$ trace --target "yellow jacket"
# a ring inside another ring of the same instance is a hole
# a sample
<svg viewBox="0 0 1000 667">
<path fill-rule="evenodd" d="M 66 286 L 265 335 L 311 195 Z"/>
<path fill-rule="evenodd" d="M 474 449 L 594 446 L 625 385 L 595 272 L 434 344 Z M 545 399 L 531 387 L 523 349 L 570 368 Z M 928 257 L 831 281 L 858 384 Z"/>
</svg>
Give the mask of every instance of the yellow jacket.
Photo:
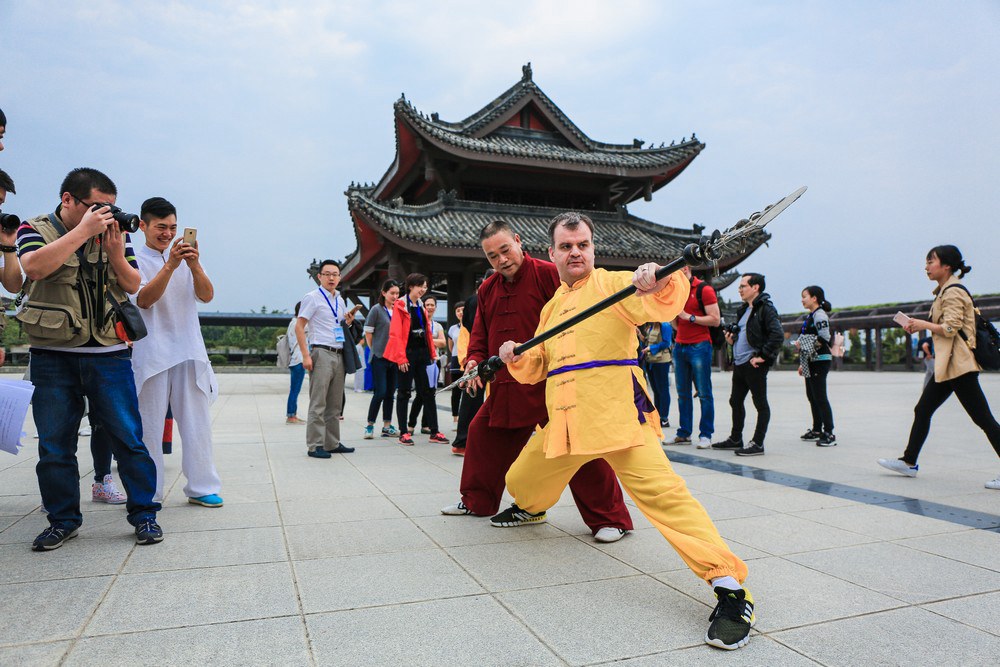
<svg viewBox="0 0 1000 667">
<path fill-rule="evenodd" d="M 935 358 L 935 382 L 942 382 L 956 378 L 967 373 L 982 370 L 975 359 L 972 349 L 975 344 L 975 314 L 972 298 L 960 287 L 945 289 L 954 284 L 960 284 L 959 278 L 953 275 L 945 284 L 934 289 L 935 298 L 930 308 L 930 321 L 945 326 L 945 333 L 941 335 L 936 333 L 932 334 Z M 968 343 L 959 336 L 959 330 L 966 332 Z"/>
<path fill-rule="evenodd" d="M 623 365 L 573 370 L 550 377 L 545 388 L 549 421 L 540 434 L 547 459 L 569 454 L 598 454 L 643 445 L 643 428 L 652 428 L 660 435 L 658 415 L 652 405 L 640 366 Z M 690 284 L 682 272 L 675 272 L 660 293 L 643 297 L 631 296 L 526 352 L 519 361 L 508 365 L 511 375 L 521 384 L 534 384 L 546 380 L 550 371 L 591 361 L 636 360 L 638 348 L 635 327 L 649 321 L 671 321 L 681 312 L 689 296 Z M 542 311 L 537 333 L 545 331 L 631 284 L 633 273 L 597 270 L 571 287 L 563 283 Z M 644 425 L 639 422 L 636 404 L 636 386 L 651 406 Z"/>
</svg>

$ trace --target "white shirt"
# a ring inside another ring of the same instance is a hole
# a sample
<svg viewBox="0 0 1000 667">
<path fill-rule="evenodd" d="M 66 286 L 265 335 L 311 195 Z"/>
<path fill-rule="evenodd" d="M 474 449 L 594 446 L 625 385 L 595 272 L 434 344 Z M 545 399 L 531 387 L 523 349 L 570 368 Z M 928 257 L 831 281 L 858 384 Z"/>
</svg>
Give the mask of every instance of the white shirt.
<svg viewBox="0 0 1000 667">
<path fill-rule="evenodd" d="M 193 277 L 186 261 L 182 261 L 179 267 L 175 269 L 161 297 L 148 309 L 140 309 L 149 334 L 133 344 L 132 362 L 137 390 L 141 389 L 142 385 L 146 380 L 183 362 L 193 359 L 199 368 L 197 385 L 212 399 L 218 392 L 202 335 L 197 312 L 197 300 L 194 290 Z M 138 293 L 130 298 L 135 301 L 138 295 L 163 267 L 169 254 L 169 249 L 162 253 L 145 245 L 135 248 L 141 281 Z"/>
<path fill-rule="evenodd" d="M 334 330 L 335 326 L 343 327 L 344 318 L 347 310 L 346 304 L 339 292 L 332 294 L 322 288 L 318 288 L 305 295 L 301 301 L 299 316 L 309 321 L 309 329 L 307 340 L 309 345 L 322 345 L 342 350 L 343 342 L 336 341 Z"/>
</svg>

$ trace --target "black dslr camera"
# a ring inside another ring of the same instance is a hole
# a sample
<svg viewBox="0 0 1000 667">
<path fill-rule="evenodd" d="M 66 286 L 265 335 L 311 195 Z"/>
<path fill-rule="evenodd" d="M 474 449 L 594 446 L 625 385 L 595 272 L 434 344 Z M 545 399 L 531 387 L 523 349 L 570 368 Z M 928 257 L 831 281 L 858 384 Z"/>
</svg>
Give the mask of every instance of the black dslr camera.
<svg viewBox="0 0 1000 667">
<path fill-rule="evenodd" d="M 740 331 L 740 325 L 737 323 L 731 323 L 727 324 L 723 324 L 722 327 L 724 333 L 730 334 L 734 337 L 737 337 Z"/>
<path fill-rule="evenodd" d="M 12 232 L 17 230 L 21 223 L 21 221 L 17 215 L 11 214 L 0 213 L 0 227 L 5 232 Z"/>
<path fill-rule="evenodd" d="M 117 223 L 121 232 L 133 233 L 138 231 L 140 219 L 138 215 L 125 213 L 122 209 L 110 203 L 95 203 L 92 208 L 93 212 L 108 206 L 114 219 Z"/>
</svg>

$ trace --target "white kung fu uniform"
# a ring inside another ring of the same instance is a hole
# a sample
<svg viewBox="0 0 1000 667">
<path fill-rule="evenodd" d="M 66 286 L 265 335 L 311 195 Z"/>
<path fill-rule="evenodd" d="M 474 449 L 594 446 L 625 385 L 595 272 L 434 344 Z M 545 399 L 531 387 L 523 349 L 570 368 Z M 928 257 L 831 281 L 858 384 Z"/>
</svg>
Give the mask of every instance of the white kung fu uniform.
<svg viewBox="0 0 1000 667">
<path fill-rule="evenodd" d="M 193 277 L 187 263 L 183 260 L 171 277 L 161 298 L 148 309 L 140 309 L 149 334 L 133 344 L 133 363 L 144 441 L 156 465 L 156 499 L 162 501 L 164 494 L 164 463 L 162 445 L 164 422 L 169 404 L 181 439 L 181 468 L 187 481 L 183 491 L 188 498 L 220 493 L 221 482 L 214 463 L 212 448 L 210 406 L 218 396 L 218 387 L 207 353 L 199 325 Z M 164 266 L 169 250 L 161 253 L 143 244 L 135 249 L 141 278 L 140 292 Z"/>
</svg>

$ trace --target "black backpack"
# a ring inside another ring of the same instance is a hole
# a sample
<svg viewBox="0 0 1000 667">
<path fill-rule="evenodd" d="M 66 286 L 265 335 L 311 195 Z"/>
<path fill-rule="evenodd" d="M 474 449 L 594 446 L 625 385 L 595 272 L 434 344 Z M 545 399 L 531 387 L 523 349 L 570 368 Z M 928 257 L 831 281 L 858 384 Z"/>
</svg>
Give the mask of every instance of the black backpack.
<svg viewBox="0 0 1000 667">
<path fill-rule="evenodd" d="M 973 304 L 975 316 L 975 347 L 972 351 L 977 362 L 984 370 L 1000 370 L 1000 335 L 992 323 L 983 318 L 973 298 Z M 958 287 L 967 293 L 972 300 L 972 295 L 963 284 L 954 284 L 944 288 Z M 968 344 L 968 338 L 964 331 L 960 330 L 959 335 Z"/>
<path fill-rule="evenodd" d="M 722 348 L 726 342 L 721 317 L 720 319 L 720 326 L 708 326 L 709 334 L 714 349 Z M 702 293 L 707 284 L 704 280 L 696 288 L 696 298 L 703 313 L 706 312 Z"/>
</svg>

